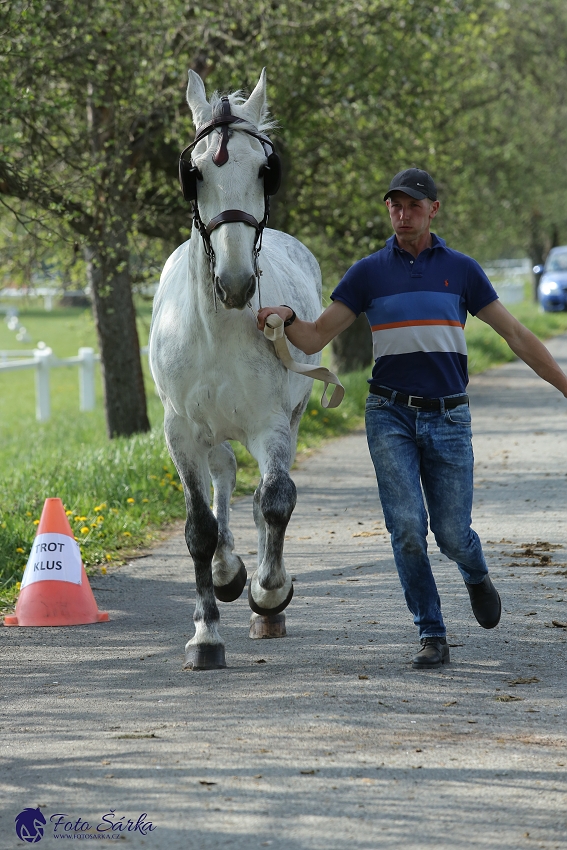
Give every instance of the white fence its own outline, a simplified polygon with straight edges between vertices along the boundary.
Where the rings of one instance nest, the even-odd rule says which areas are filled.
[[[30,351],[0,351],[0,373],[4,372],[31,369],[36,369],[36,419],[41,422],[49,420],[51,413],[50,390],[50,372],[51,368],[79,366],[79,410],[88,411],[95,409],[95,363],[100,360],[100,356],[96,354],[93,348],[85,347],[80,348],[77,356],[66,358],[57,358],[48,346]],[[141,349],[141,354],[147,354],[147,346]]]

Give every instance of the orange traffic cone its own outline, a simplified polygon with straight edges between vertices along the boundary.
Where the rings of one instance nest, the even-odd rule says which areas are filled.
[[[108,612],[99,612],[81,559],[79,546],[75,540],[61,500],[57,498],[48,498],[45,502],[36,536],[22,580],[15,615],[6,616],[3,623],[7,626],[59,626],[88,624],[109,620]]]

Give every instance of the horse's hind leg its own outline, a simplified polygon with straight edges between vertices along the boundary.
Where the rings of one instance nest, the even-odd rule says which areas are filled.
[[[246,584],[247,574],[244,562],[233,552],[234,539],[229,527],[230,499],[236,483],[236,460],[230,443],[224,442],[210,450],[208,457],[210,474],[214,490],[213,512],[218,522],[218,539],[212,565],[214,592],[217,599],[224,602],[230,602],[239,598]]]
[[[195,623],[195,635],[186,645],[185,669],[214,669],[226,666],[224,644],[218,632],[219,613],[213,590],[212,561],[217,546],[218,536],[217,521],[209,506],[209,484],[207,451],[193,439],[187,422],[171,411],[166,410],[164,427],[168,448],[178,471],[183,485],[187,509],[187,519],[185,529],[185,539],[194,563],[196,586],[196,604],[193,618]]]

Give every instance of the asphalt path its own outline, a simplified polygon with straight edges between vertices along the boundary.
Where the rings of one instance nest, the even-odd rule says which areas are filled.
[[[149,555],[90,580],[100,608],[110,611],[110,622],[76,628],[0,628],[1,694],[0,849],[29,846],[16,836],[14,818],[26,807],[40,807],[47,821],[40,847],[54,847],[57,840],[102,841],[112,836],[126,847],[171,850],[269,847],[290,850],[499,848],[567,848],[567,663],[567,553],[565,531],[567,492],[567,401],[517,361],[473,378],[470,388],[476,461],[474,526],[481,536],[493,578],[503,598],[503,618],[497,630],[484,631],[475,623],[458,569],[430,545],[448,629],[452,664],[437,671],[413,671],[410,662],[418,647],[416,631],[402,599],[363,432],[333,442],[300,463],[294,473],[299,499],[286,539],[286,563],[295,578],[295,596],[287,612],[288,637],[280,640],[249,640],[247,596],[221,608],[221,632],[226,642],[227,670],[183,672],[183,646],[192,632],[194,574],[180,528]],[[238,552],[253,570],[256,545],[250,497],[233,503],[232,522]],[[548,346],[567,372],[566,337],[553,340]]]

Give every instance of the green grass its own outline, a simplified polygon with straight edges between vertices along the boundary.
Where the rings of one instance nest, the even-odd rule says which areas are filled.
[[[34,370],[0,374],[0,603],[13,602],[46,496],[59,496],[65,505],[73,531],[80,542],[85,566],[90,569],[104,568],[105,563],[124,560],[133,550],[145,547],[160,536],[165,525],[185,516],[184,501],[176,471],[166,450],[162,432],[163,412],[145,365],[149,415],[153,426],[151,433],[108,442],[105,431],[100,373],[97,378],[97,410],[79,415],[77,368],[51,370],[52,417],[48,423],[36,423]],[[82,345],[96,346],[94,326],[90,312],[71,308],[49,312],[20,305],[20,320],[32,338],[32,343],[16,343],[15,336],[0,318],[0,350],[32,348],[42,339],[60,357],[73,356]],[[329,439],[362,425],[367,386],[367,372],[342,376],[347,392],[340,409],[324,410],[319,403],[323,385],[316,381],[308,409],[301,423],[298,452],[303,453]],[[514,358],[504,341],[479,320],[470,319],[466,326],[470,370],[472,374]],[[510,309],[542,339],[567,330],[567,314],[540,314],[532,303],[525,302]],[[234,444],[239,466],[237,494],[251,491],[259,478],[256,463],[242,446]],[[141,345],[146,344],[151,307],[141,304],[139,326]]]

